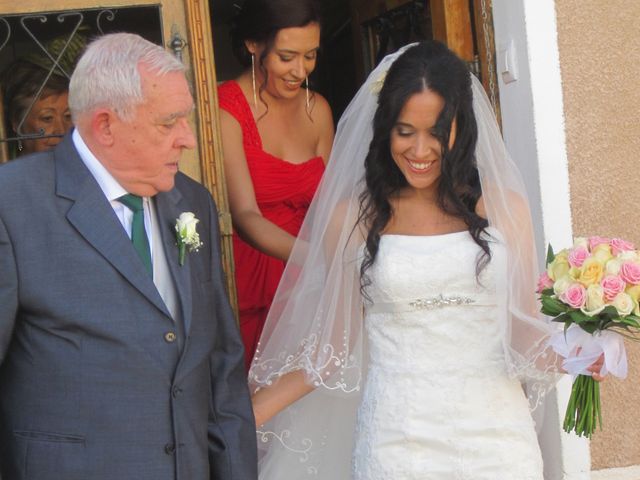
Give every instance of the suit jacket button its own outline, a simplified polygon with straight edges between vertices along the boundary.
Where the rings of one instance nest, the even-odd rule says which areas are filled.
[[[175,333],[173,332],[167,332],[166,334],[165,332],[164,338],[167,343],[174,343],[177,337]]]
[[[165,453],[168,455],[173,455],[175,452],[175,445],[172,443],[167,443],[164,448]]]

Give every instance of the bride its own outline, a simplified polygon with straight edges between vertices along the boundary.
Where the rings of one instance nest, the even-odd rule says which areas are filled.
[[[261,449],[260,478],[278,480],[318,479],[335,480],[465,479],[542,480],[542,462],[531,412],[556,381],[558,360],[545,346],[553,327],[536,315],[535,287],[537,264],[531,221],[524,186],[505,149],[488,100],[462,60],[438,42],[427,42],[411,46],[384,59],[365,82],[340,121],[328,169],[308,214],[277,293],[249,373]]]

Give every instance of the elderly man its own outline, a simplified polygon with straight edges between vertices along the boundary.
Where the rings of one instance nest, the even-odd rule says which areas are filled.
[[[76,127],[52,152],[36,154],[0,167],[0,470],[3,480],[93,480],[108,479],[251,480],[256,478],[255,426],[243,367],[243,349],[223,287],[216,208],[208,191],[177,171],[182,149],[195,147],[195,138],[186,118],[194,107],[182,64],[161,48],[133,34],[111,34],[94,41],[82,57],[71,79],[69,101]]]

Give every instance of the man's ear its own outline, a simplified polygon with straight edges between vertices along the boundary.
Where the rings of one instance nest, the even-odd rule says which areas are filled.
[[[98,109],[92,113],[90,121],[90,126],[94,139],[100,144],[104,146],[111,146],[114,142],[114,128],[119,120],[114,112],[108,109]]]

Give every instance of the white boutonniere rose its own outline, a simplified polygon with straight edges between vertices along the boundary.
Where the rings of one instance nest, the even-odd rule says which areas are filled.
[[[197,224],[199,221],[192,212],[182,212],[176,222],[175,228],[176,232],[177,243],[179,250],[179,263],[182,267],[184,263],[187,248],[189,252],[197,251],[203,245],[199,237],[197,230]]]

